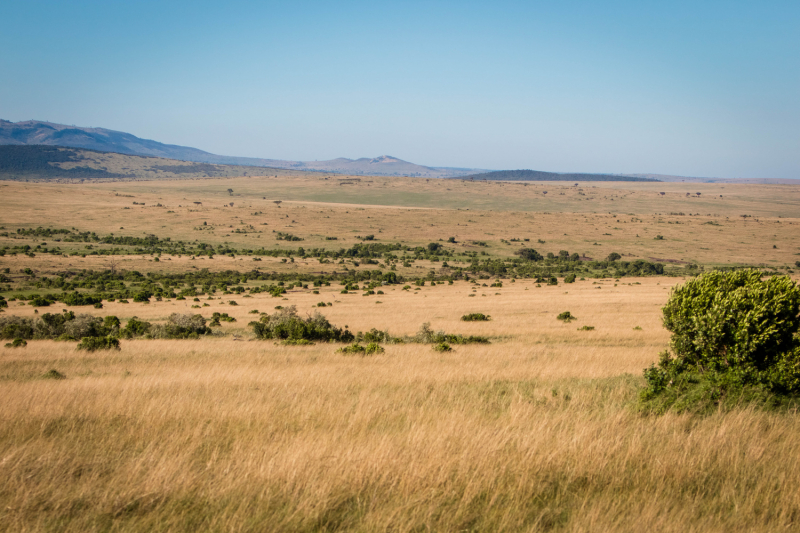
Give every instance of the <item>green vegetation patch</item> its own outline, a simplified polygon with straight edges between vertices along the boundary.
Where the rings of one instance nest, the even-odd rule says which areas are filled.
[[[762,273],[756,270],[742,270],[733,272],[712,272],[704,274],[674,289],[663,311],[663,325],[672,333],[669,350],[661,353],[659,362],[643,371],[648,386],[640,394],[642,408],[648,412],[682,411],[707,412],[719,407],[752,402],[772,406],[794,403],[800,394],[800,341],[797,334],[800,327],[800,288],[787,276],[776,276],[763,280]]]

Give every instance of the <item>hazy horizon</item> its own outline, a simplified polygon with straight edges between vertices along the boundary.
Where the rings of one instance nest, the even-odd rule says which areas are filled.
[[[121,131],[164,143],[188,146],[222,155],[308,161],[388,155],[425,166],[494,169],[532,169],[556,172],[643,173],[707,177],[784,179],[800,177],[800,15],[800,4],[789,2],[679,2],[655,6],[632,2],[493,3],[449,2],[379,5],[365,2],[269,4],[239,1],[225,3],[132,1],[122,5],[91,1],[61,3],[45,0],[0,5],[0,44],[7,53],[0,56],[0,117],[11,121],[38,120]]]

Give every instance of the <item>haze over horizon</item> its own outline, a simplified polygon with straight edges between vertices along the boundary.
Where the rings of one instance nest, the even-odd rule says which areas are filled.
[[[677,2],[649,6],[635,2],[507,2],[407,2],[399,4],[295,2],[282,5],[236,0],[226,3],[133,1],[122,4],[94,1],[60,2],[35,0],[0,5],[4,28],[0,35],[0,118],[14,121],[33,120],[107,128],[166,143],[194,147],[216,154],[303,161],[372,157],[387,154],[426,166],[501,169],[525,168],[558,172],[651,173],[730,178],[800,178],[800,5],[789,1]]]

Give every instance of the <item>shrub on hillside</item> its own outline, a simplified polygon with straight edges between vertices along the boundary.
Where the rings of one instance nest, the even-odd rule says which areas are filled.
[[[647,387],[641,394],[644,410],[662,412],[670,409],[700,411],[711,409],[721,404],[730,405],[741,401],[756,400],[772,403],[782,403],[786,398],[800,394],[800,341],[796,335],[800,326],[800,289],[788,276],[777,276],[764,280],[758,270],[743,270],[731,272],[712,272],[704,274],[675,289],[663,311],[663,324],[672,334],[669,351],[662,352],[659,363],[644,370]]]

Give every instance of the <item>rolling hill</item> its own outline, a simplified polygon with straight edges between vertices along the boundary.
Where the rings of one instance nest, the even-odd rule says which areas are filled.
[[[288,172],[283,169],[234,165],[222,165],[184,161],[148,156],[141,156],[66,147],[41,145],[0,145],[0,179],[13,180],[51,180],[122,179],[162,179],[275,175]]]
[[[148,156],[210,164],[278,168],[330,172],[360,175],[412,176],[434,178],[452,177],[475,173],[480,169],[429,167],[412,163],[390,156],[354,159],[340,158],[331,160],[307,162],[217,155],[194,148],[168,144],[140,138],[128,133],[100,128],[81,127],[38,121],[12,122],[0,119],[0,145],[37,145],[60,146],[132,155]]]

